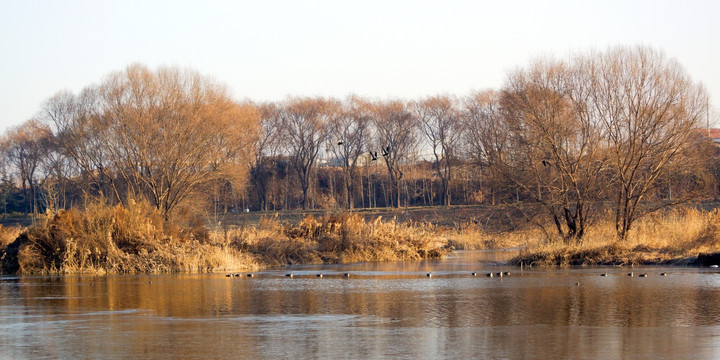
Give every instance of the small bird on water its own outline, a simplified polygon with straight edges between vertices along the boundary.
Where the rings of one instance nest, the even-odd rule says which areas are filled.
[[[428,272],[426,275],[426,277],[431,278],[432,277],[432,273]]]
[[[294,276],[294,274],[292,273],[288,273],[284,275],[287,277],[293,278]]]

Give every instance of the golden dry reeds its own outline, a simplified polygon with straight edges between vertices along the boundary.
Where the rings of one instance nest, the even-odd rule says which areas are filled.
[[[261,267],[316,263],[343,263],[369,261],[401,261],[440,257],[450,251],[447,240],[435,226],[427,223],[399,223],[394,220],[385,221],[380,217],[368,222],[359,214],[327,216],[317,219],[310,216],[297,223],[282,223],[275,218],[263,218],[257,225],[201,234],[199,238],[195,236],[198,231],[176,225],[168,225],[154,208],[145,203],[132,203],[126,207],[92,203],[83,211],[73,209],[61,211],[38,222],[23,232],[1,250],[3,272],[34,273],[129,273],[191,272],[256,269]]]
[[[0,224],[0,248],[4,247],[12,242],[19,236],[23,229],[19,227],[6,227]]]
[[[258,227],[239,229],[232,236],[232,243],[239,248],[255,253],[264,263],[272,266],[305,263],[346,263],[366,261],[402,261],[441,257],[449,251],[446,239],[440,235],[432,225],[412,223],[398,223],[394,219],[384,222],[380,216],[373,221],[366,221],[361,215],[355,214],[350,215],[344,214],[317,219],[310,216],[295,224],[282,224],[272,219],[264,219]]]
[[[601,221],[588,229],[581,242],[567,244],[559,239],[552,241],[536,241],[534,246],[527,247],[511,263],[516,264],[549,266],[590,265],[669,264],[691,264],[699,253],[720,252],[720,214],[719,210],[705,211],[687,207],[681,207],[648,216],[637,221],[624,241],[618,241],[613,223],[608,220]]]
[[[453,228],[438,228],[448,240],[450,246],[456,250],[474,250],[503,249],[523,247],[527,247],[540,238],[540,231],[537,229],[527,229],[511,231],[489,232],[485,232],[480,225],[471,221],[469,221]]]
[[[87,205],[85,211],[65,210],[46,216],[27,229],[0,227],[0,253],[4,272],[37,273],[122,273],[197,272],[227,270],[246,270],[294,264],[363,262],[368,261],[404,261],[441,257],[451,250],[521,248],[520,255],[512,260],[512,264],[552,266],[607,264],[689,264],[701,253],[720,252],[720,210],[706,211],[683,207],[669,210],[638,220],[625,241],[618,241],[613,222],[607,219],[599,221],[588,229],[581,242],[567,242],[534,228],[492,233],[485,232],[478,224],[470,222],[461,226],[443,227],[424,222],[385,220],[379,216],[371,221],[358,214],[341,214],[317,218],[309,216],[296,223],[283,223],[276,217],[263,217],[257,225],[208,232],[204,229],[168,224],[153,207],[145,203],[132,203],[127,206],[110,206],[100,202]]]
[[[189,271],[195,272],[221,270],[258,268],[258,264],[250,257],[233,248],[217,246],[200,241],[180,232],[173,232],[166,228],[163,218],[155,208],[145,203],[131,203],[128,207],[107,205],[97,202],[88,205],[84,212],[74,209],[61,211],[38,222],[26,230],[13,242],[4,248],[2,262],[4,272],[33,273],[147,273]]]

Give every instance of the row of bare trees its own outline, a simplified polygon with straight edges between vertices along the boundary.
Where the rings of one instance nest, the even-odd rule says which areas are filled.
[[[544,59],[511,73],[502,89],[477,92],[466,97],[435,96],[413,101],[364,99],[353,95],[345,100],[295,97],[272,103],[233,102],[223,87],[192,71],[164,68],[154,72],[136,64],[109,76],[100,85],[90,86],[77,95],[63,92],[48,100],[37,118],[6,134],[2,144],[6,174],[14,174],[25,197],[34,199],[28,211],[35,211],[39,188],[46,206],[68,207],[67,199],[100,194],[119,203],[142,197],[149,200],[168,217],[189,198],[202,204],[203,193],[213,192],[216,205],[222,199],[225,211],[246,207],[264,210],[293,208],[344,207],[395,206],[429,204],[520,202],[540,205],[556,232],[567,240],[581,239],[595,213],[609,209],[614,212],[618,236],[624,239],[634,220],[645,212],[701,195],[718,183],[711,172],[716,148],[703,141],[698,132],[708,114],[707,95],[674,60],[646,47],[622,48],[577,55],[565,60]]]
[[[141,65],[133,65],[122,71],[111,74],[99,85],[87,87],[78,95],[62,92],[47,100],[37,118],[19,127],[5,136],[3,148],[25,191],[26,185],[33,193],[29,202],[34,212],[39,200],[48,208],[67,207],[84,195],[101,196],[114,203],[123,203],[140,198],[150,200],[166,217],[198,188],[207,184],[230,182],[241,188],[247,171],[245,158],[252,153],[252,140],[256,135],[258,114],[254,106],[239,104],[231,100],[226,89],[190,70],[163,68],[154,72]],[[37,179],[42,179],[43,199],[37,199]]]
[[[693,83],[680,65],[655,50],[639,47],[613,49],[606,52],[579,55],[565,61],[553,60],[538,60],[526,68],[511,73],[502,91],[477,94],[475,106],[469,113],[475,128],[469,127],[468,141],[477,159],[509,181],[521,192],[545,208],[560,235],[569,240],[582,238],[592,216],[598,210],[611,209],[614,214],[618,236],[624,239],[639,214],[695,197],[710,189],[709,169],[716,150],[707,142],[702,142],[698,132],[708,114],[708,98],[702,87]],[[681,183],[674,197],[661,187],[670,187],[673,182]]]

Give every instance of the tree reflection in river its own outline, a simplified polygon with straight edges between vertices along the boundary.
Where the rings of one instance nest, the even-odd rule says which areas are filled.
[[[222,274],[94,277],[0,277],[0,345],[3,358],[139,357],[146,358],[210,357],[253,358],[289,357],[312,358],[616,358],[628,357],[673,358],[681,357],[710,358],[718,356],[720,327],[720,274],[704,268],[672,268],[669,277],[659,277],[660,268],[645,268],[648,278],[625,276],[629,269],[611,268],[523,271],[494,264],[503,253],[462,252],[456,257],[436,262],[358,264],[294,268],[295,278],[284,277],[286,270],[261,272],[254,277],[226,277]],[[484,277],[489,271],[512,271],[510,277]],[[469,275],[473,270],[481,273],[476,277]],[[598,276],[606,270],[610,276]],[[424,276],[432,270],[433,278]],[[323,271],[324,278],[314,276]]]

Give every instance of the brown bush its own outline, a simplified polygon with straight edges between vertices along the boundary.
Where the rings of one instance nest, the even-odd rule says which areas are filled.
[[[131,203],[128,207],[107,205],[97,202],[87,206],[85,212],[74,209],[61,211],[29,228],[26,234],[7,246],[3,254],[3,268],[5,272],[34,273],[80,272],[115,273],[202,271],[254,268],[259,267],[250,257],[235,249],[203,243],[186,234],[191,232],[176,228],[169,231],[160,213],[147,203]]]
[[[638,220],[624,241],[619,241],[612,221],[607,220],[601,221],[590,229],[581,243],[566,244],[558,238],[553,241],[541,241],[537,239],[529,246],[523,250],[519,256],[510,262],[514,264],[539,265],[558,265],[562,266],[579,265],[611,264],[615,265],[676,263],[687,264],[693,262],[699,253],[710,253],[720,251],[720,214],[718,210],[704,211],[688,207],[679,207]]]
[[[342,263],[366,261],[412,260],[441,257],[448,251],[447,240],[434,231],[431,225],[419,224],[397,224],[395,220],[383,221],[381,217],[372,222],[367,222],[361,215],[355,214],[350,215],[342,214],[316,219],[310,216],[295,224],[279,224],[277,220],[265,219],[255,228],[237,230],[231,243],[242,249],[246,249],[257,255],[265,263],[271,265],[281,265],[305,263]]]
[[[0,225],[0,249],[6,246],[15,240],[16,240],[23,230],[22,228],[18,227],[5,227],[2,225]]]

